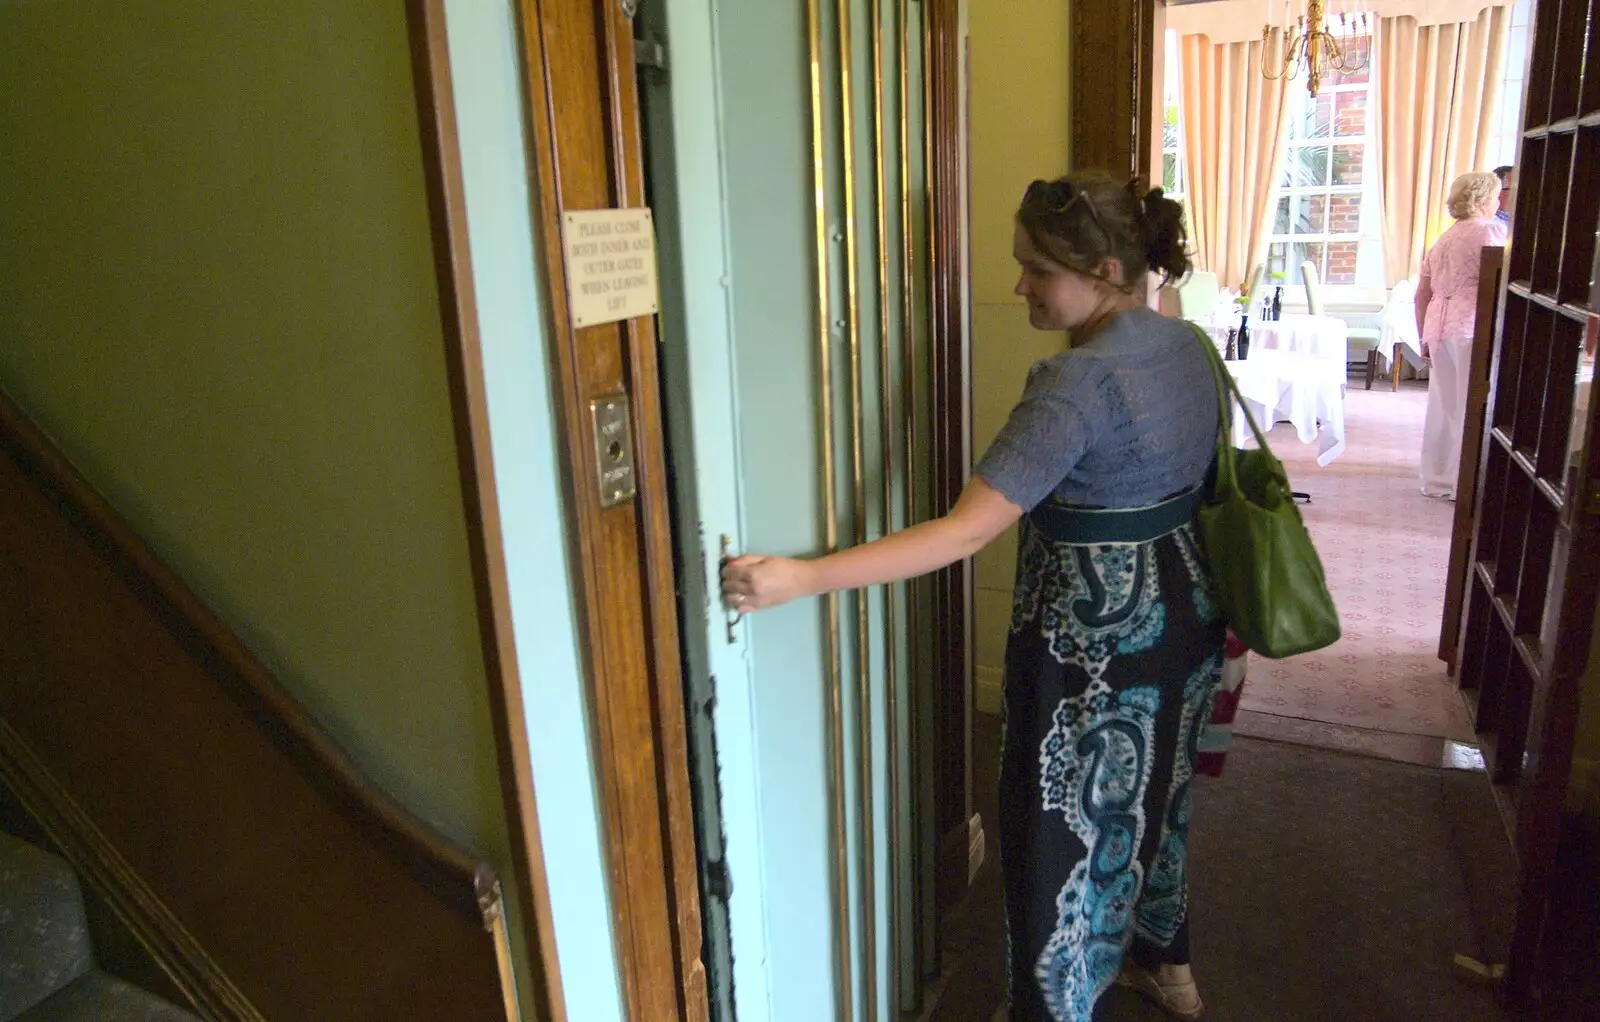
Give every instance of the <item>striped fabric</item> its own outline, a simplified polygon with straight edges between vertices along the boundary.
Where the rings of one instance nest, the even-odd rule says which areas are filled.
[[[1220,684],[1215,694],[1209,724],[1199,738],[1199,751],[1196,767],[1197,773],[1213,777],[1220,777],[1223,771],[1226,753],[1243,689],[1248,664],[1248,648],[1229,630],[1227,638]]]

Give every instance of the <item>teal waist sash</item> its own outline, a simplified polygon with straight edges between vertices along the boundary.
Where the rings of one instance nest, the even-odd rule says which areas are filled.
[[[1147,508],[1107,509],[1078,507],[1048,499],[1030,512],[1029,519],[1035,528],[1054,541],[1073,545],[1136,544],[1155,540],[1193,522],[1204,498],[1203,487],[1196,487]]]

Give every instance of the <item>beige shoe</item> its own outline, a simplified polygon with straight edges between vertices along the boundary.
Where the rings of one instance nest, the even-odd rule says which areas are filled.
[[[1204,1005],[1200,998],[1192,976],[1167,983],[1161,982],[1157,976],[1130,961],[1125,960],[1117,979],[1117,984],[1132,989],[1154,1004],[1170,1017],[1190,1021],[1201,1019],[1204,1013]]]

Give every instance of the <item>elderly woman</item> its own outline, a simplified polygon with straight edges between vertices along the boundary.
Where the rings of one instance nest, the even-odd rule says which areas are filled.
[[[1431,359],[1428,402],[1420,467],[1422,493],[1454,500],[1464,428],[1475,321],[1481,249],[1506,244],[1507,230],[1497,219],[1501,183],[1494,173],[1468,173],[1454,180],[1447,207],[1456,222],[1437,241],[1424,258],[1416,294],[1416,312],[1424,356]]]

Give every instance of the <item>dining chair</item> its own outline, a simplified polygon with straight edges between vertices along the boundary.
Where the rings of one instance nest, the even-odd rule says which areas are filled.
[[[1195,270],[1175,286],[1181,318],[1197,322],[1209,320],[1220,296],[1218,278],[1214,272]]]
[[[1369,327],[1348,327],[1348,361],[1365,363],[1365,389],[1371,391],[1377,373],[1381,333],[1380,329]],[[1324,315],[1319,272],[1315,262],[1306,259],[1301,265],[1301,274],[1306,293],[1308,311],[1315,316]]]
[[[1414,361],[1420,368],[1425,362],[1403,353],[1410,348],[1420,352],[1420,340],[1415,319],[1416,278],[1409,278],[1401,281],[1391,290],[1388,301],[1380,317],[1380,349],[1390,352],[1393,391],[1398,392],[1403,361]]]

